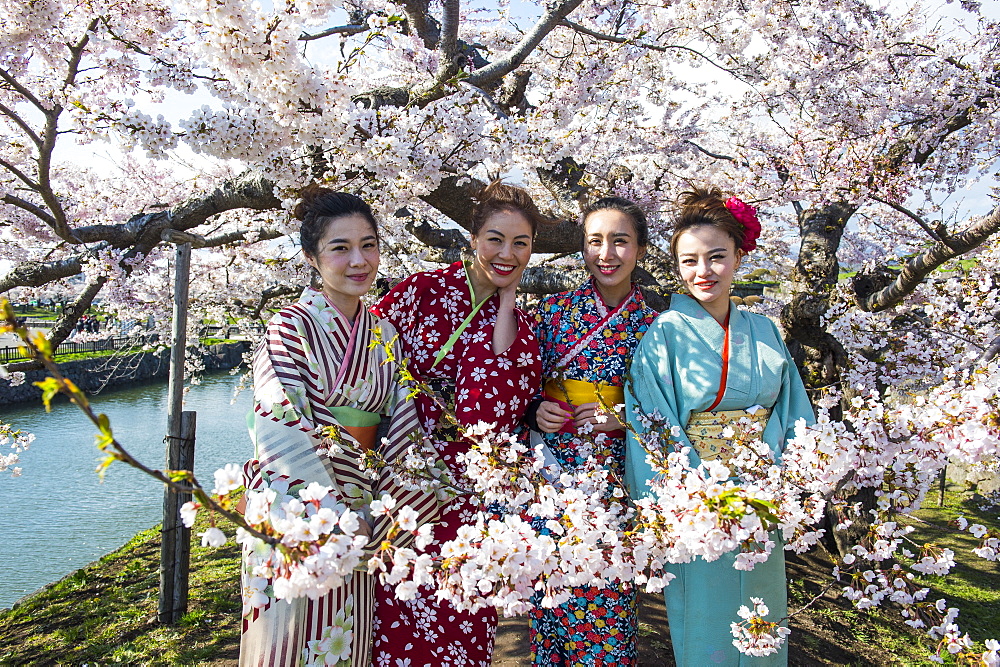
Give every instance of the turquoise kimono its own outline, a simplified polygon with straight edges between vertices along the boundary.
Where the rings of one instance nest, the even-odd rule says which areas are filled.
[[[736,613],[741,605],[751,606],[750,597],[762,597],[770,612],[766,619],[774,622],[788,615],[782,540],[775,535],[776,546],[769,559],[748,572],[734,569],[735,552],[708,563],[702,559],[667,567],[676,577],[664,591],[675,658],[679,666],[728,665],[783,665],[787,663],[787,642],[777,654],[761,658],[742,655],[734,645],[730,624],[741,620]],[[673,295],[670,308],[659,316],[637,346],[631,368],[631,382],[626,384],[626,415],[631,425],[642,431],[636,414],[657,411],[672,424],[685,428],[692,413],[707,410],[716,400],[721,383],[725,330],[696,300],[684,295]],[[769,318],[732,307],[729,321],[730,353],[725,392],[715,410],[737,410],[757,405],[773,409],[762,436],[778,459],[799,417],[812,424],[814,417],[804,386],[776,325]],[[645,495],[648,482],[657,474],[646,461],[646,451],[631,435],[626,448],[626,482],[633,499]],[[695,466],[701,461],[692,447],[690,456]],[[690,444],[682,432],[680,444]]]

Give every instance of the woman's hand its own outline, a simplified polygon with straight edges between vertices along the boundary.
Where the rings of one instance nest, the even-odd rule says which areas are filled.
[[[498,289],[498,306],[492,342],[492,347],[494,354],[501,354],[507,351],[517,338],[518,325],[515,313],[516,301],[516,292],[523,270],[523,266],[517,270],[516,279],[506,286]]]
[[[574,418],[573,414],[568,412],[557,403],[552,401],[543,401],[539,406],[535,415],[536,422],[542,431],[548,433],[556,433],[564,426],[567,421]]]
[[[608,412],[603,409],[599,403],[594,402],[580,405],[576,407],[574,414],[574,422],[578,431],[586,424],[592,425],[594,431],[601,432],[609,432],[619,430],[623,430],[625,428],[617,414],[613,412]]]

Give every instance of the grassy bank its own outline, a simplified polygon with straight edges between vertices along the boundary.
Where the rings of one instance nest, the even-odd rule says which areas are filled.
[[[239,643],[238,549],[231,543],[215,550],[193,545],[189,611],[177,627],[165,627],[156,623],[159,547],[158,530],[142,532],[116,552],[21,601],[14,609],[0,611],[0,664],[202,664],[235,665]],[[905,625],[896,610],[857,611],[840,596],[835,586],[793,619],[789,656],[791,665],[931,665],[919,635]],[[933,589],[928,599],[943,597],[962,610],[957,622],[977,641],[980,651],[985,638],[1000,638],[1000,571],[997,564],[981,560],[968,553],[976,540],[946,527],[958,514],[995,528],[999,526],[996,513],[977,510],[964,489],[951,488],[944,507],[937,507],[936,498],[918,516],[923,522],[912,536],[916,543],[930,542],[955,550],[960,562],[948,577],[927,577],[924,582]],[[789,606],[792,611],[801,607],[827,586],[832,562],[822,547],[802,557],[788,556]],[[640,606],[640,662],[644,665],[672,665],[668,629],[661,598],[643,594]],[[501,619],[494,659],[495,665],[528,665],[525,619]]]
[[[240,602],[238,596],[238,549],[232,542],[220,548],[202,548],[196,539],[192,549],[189,611],[176,627],[161,626],[156,622],[159,560],[159,529],[155,528],[141,533],[115,552],[24,599],[11,610],[0,612],[0,634],[5,638],[0,653],[0,664],[48,664],[57,663],[198,664],[213,659],[235,659],[238,654]]]

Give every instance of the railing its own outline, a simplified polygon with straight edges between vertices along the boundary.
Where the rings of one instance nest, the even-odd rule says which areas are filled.
[[[141,347],[154,342],[159,338],[155,335],[147,336],[113,337],[101,340],[77,343],[73,342],[64,342],[59,345],[55,353],[57,357],[62,355],[114,350],[120,350]],[[17,347],[2,347],[0,351],[0,363],[9,363],[13,361],[26,360],[21,348]]]

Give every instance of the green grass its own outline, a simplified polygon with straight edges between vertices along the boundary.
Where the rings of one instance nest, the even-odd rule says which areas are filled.
[[[241,342],[235,339],[211,338],[203,338],[199,340],[199,344],[204,346],[208,346],[220,344],[234,343]]]
[[[163,626],[156,623],[159,551],[159,528],[142,532],[123,547],[20,602],[13,609],[0,611],[0,636],[4,637],[0,651],[0,664],[41,664],[63,663],[194,664],[221,658],[235,659],[234,647],[238,646],[240,603],[238,582],[239,552],[232,542],[218,549],[201,548],[196,534],[207,526],[198,524],[193,538],[188,611],[177,626]],[[223,526],[231,534],[232,526]]]
[[[57,352],[55,356],[56,360],[60,363],[96,358],[109,357],[121,354],[136,354],[147,350],[142,347],[137,346],[125,349],[92,351],[91,352],[63,353]],[[199,340],[199,344],[206,346],[220,344],[237,343],[242,341],[232,339],[210,338],[204,338]]]
[[[27,306],[22,307],[15,307],[14,310],[16,316],[34,319],[49,320],[53,320],[57,319],[58,315],[54,310],[39,307]]]
[[[971,523],[979,523],[996,530],[1000,525],[996,513],[981,511],[972,501],[968,492],[951,483],[946,493],[944,507],[939,507],[936,489],[930,494],[923,509],[916,513],[916,517],[926,523],[915,523],[917,530],[909,536],[917,544],[928,543],[955,551],[957,564],[947,576],[925,576],[918,579],[932,590],[927,600],[946,599],[949,605],[961,610],[956,621],[962,630],[969,633],[979,651],[984,650],[983,641],[990,638],[1000,638],[1000,564],[979,558],[970,552],[980,541],[967,532],[960,532],[948,523],[963,515]]]

